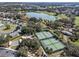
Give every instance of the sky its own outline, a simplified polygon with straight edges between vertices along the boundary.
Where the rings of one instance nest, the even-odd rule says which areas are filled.
[[[79,0],[0,0],[0,2],[79,2]]]

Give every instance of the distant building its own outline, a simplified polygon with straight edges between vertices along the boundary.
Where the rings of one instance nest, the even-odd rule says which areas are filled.
[[[0,29],[1,29],[6,26],[3,24],[2,23],[0,20]]]

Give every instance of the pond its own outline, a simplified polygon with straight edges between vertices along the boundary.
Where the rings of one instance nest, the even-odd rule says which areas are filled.
[[[40,18],[44,20],[53,21],[57,20],[56,19],[56,16],[54,16],[42,13],[30,12],[25,13],[28,15],[26,16],[33,17],[34,17],[38,19]]]

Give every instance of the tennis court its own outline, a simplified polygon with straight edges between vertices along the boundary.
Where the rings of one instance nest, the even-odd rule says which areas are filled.
[[[49,32],[43,31],[44,32],[40,32],[36,33],[36,35],[40,41],[44,49],[46,49],[48,46],[48,49],[52,49],[53,51],[57,51],[62,49],[65,48],[65,45],[57,39],[53,37],[54,35]]]
[[[54,36],[49,32],[44,32],[46,31],[42,32],[36,33],[36,37],[37,36],[39,40],[48,38]]]
[[[46,38],[54,36],[49,32],[41,32],[46,36]]]
[[[37,36],[39,40],[47,38],[45,36],[45,34],[44,36],[42,32],[38,32],[40,33],[36,33],[36,37]]]
[[[48,40],[41,40],[41,43],[45,45],[46,46],[51,44],[53,43]]]

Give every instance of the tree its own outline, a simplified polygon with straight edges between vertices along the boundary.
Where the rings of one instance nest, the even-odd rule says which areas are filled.
[[[35,32],[35,29],[31,27],[23,27],[21,30],[20,34],[22,35],[29,34],[27,35],[32,34]]]
[[[20,17],[20,15],[16,15],[17,20],[18,19],[22,19]]]
[[[60,22],[57,20],[53,22],[48,21],[47,23],[46,21],[46,25],[54,29],[56,29],[61,26]]]
[[[42,24],[38,23],[36,25],[35,23],[35,28],[36,32],[40,32],[42,29],[41,30],[41,25]]]
[[[33,53],[37,51],[39,49],[40,45],[36,39],[27,39],[23,40],[20,44],[17,49],[18,53],[15,55],[20,56],[26,57],[28,54],[27,53],[30,49],[32,53],[33,51]]]
[[[6,39],[5,37],[6,41],[11,41],[9,40],[13,37],[9,35],[7,35]]]
[[[49,50],[49,54],[50,54],[54,51],[53,50],[51,47]]]
[[[27,33],[26,27],[22,27],[20,34],[24,35],[25,34]]]
[[[32,17],[28,20],[30,21],[37,22],[39,20],[37,18],[33,17]]]
[[[31,34],[34,34],[36,32],[40,32],[41,30],[41,26],[40,22],[35,23],[34,21],[28,21],[26,26],[25,26],[21,29],[21,33],[20,34],[24,35],[25,34],[29,34],[27,35]]]
[[[40,46],[38,42],[37,43],[36,39],[26,39],[25,41],[24,39],[20,45],[20,47],[23,46],[27,46],[29,50],[30,49],[32,48],[32,50],[37,50]]]
[[[23,46],[24,47],[20,47],[16,55],[17,57],[21,56],[22,57],[27,57],[28,56],[27,51],[28,53],[28,48]]]
[[[48,54],[50,54],[54,51],[53,50],[51,47],[50,50],[47,46],[46,49],[45,49]]]
[[[15,20],[18,18],[15,16],[12,18]]]
[[[40,22],[34,23],[36,22],[30,21],[29,21],[27,25],[28,29],[29,27],[30,29],[34,34],[35,30],[36,32],[40,32],[41,30],[41,26]]]
[[[45,49],[48,54],[49,52],[49,48],[47,46],[46,49]]]
[[[68,43],[65,50],[64,51],[68,57],[69,56],[79,57],[79,47],[74,45],[70,43]]]

